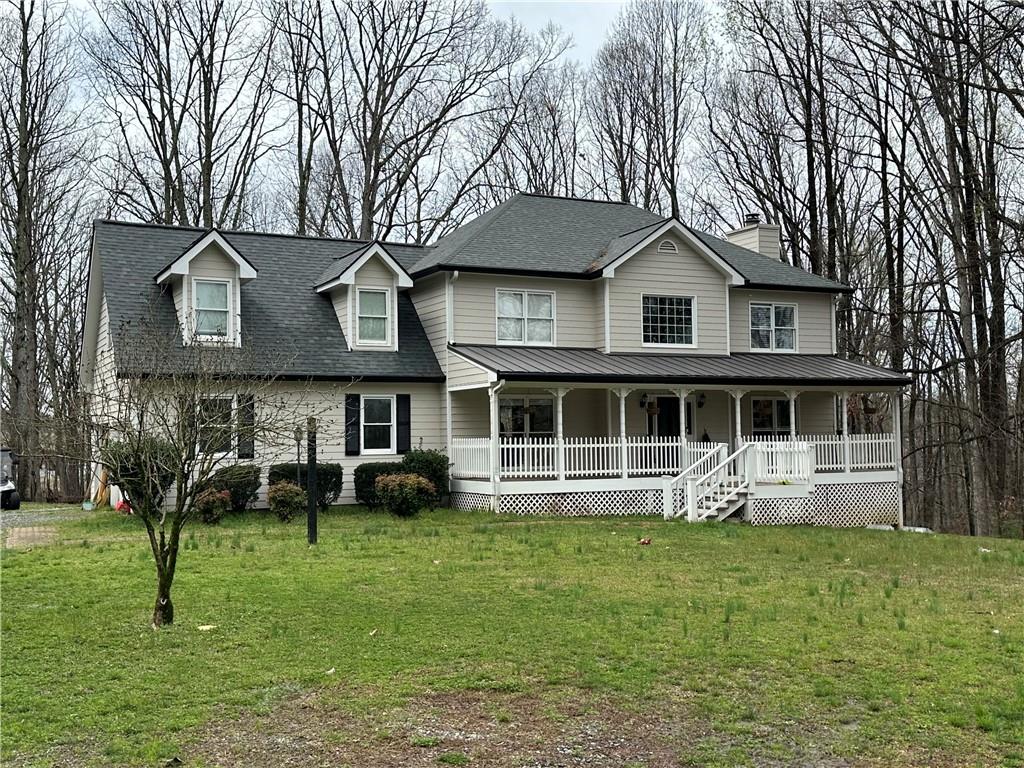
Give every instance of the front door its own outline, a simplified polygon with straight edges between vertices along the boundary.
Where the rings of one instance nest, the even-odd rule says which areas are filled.
[[[657,413],[649,416],[648,434],[664,437],[678,437],[680,433],[680,418],[679,399],[671,396],[660,396],[656,398],[657,408]],[[687,434],[691,436],[693,428],[692,408],[691,403],[687,400]]]

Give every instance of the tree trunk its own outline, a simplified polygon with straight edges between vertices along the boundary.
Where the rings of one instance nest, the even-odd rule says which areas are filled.
[[[156,628],[173,623],[174,611],[173,604],[171,598],[171,583],[170,579],[158,578],[158,586],[152,621],[152,626]]]

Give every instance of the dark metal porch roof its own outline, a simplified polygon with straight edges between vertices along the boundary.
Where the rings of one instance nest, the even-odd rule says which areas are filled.
[[[513,381],[530,381],[716,385],[898,387],[911,383],[909,377],[892,371],[828,355],[740,353],[730,355],[646,354],[606,354],[596,349],[584,348],[466,345],[452,344],[452,351],[497,374],[498,378]]]

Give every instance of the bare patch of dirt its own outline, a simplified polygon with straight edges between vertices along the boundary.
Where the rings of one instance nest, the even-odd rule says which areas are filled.
[[[55,527],[49,526],[31,526],[27,527],[13,527],[8,530],[4,538],[4,547],[15,549],[27,549],[53,543],[57,537],[57,531]]]

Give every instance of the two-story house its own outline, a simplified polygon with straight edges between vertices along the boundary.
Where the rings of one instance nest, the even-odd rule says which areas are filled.
[[[898,392],[909,380],[893,372],[845,360],[836,356],[835,309],[837,296],[850,288],[780,262],[779,228],[751,218],[723,240],[629,204],[518,194],[429,246],[248,233],[99,221],[94,230],[83,383],[97,392],[115,375],[131,334],[117,331],[148,312],[178,331],[176,345],[216,344],[243,349],[286,386],[293,380],[336,393],[321,417],[329,435],[320,456],[353,467],[361,461],[395,457],[414,446],[446,449],[452,461],[452,505],[519,513],[602,514],[654,513],[700,520],[742,512],[755,523],[810,522],[851,525],[902,521]],[[845,419],[849,395],[869,391],[891,395],[892,430],[851,436]],[[227,420],[235,403],[224,401]]]

